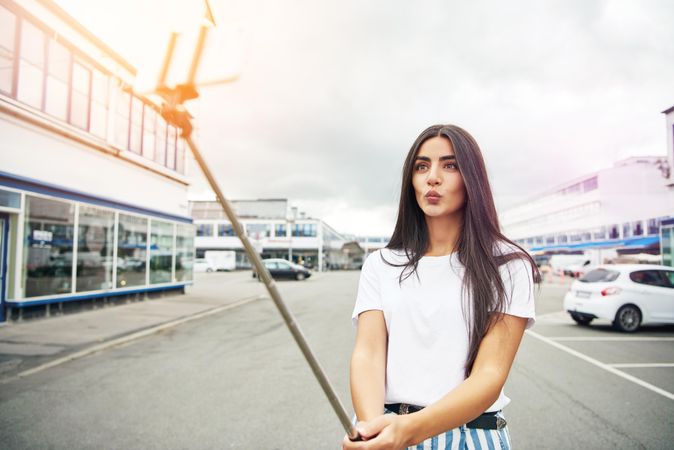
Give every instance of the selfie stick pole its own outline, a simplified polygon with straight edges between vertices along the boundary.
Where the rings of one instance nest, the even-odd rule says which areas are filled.
[[[351,422],[347,412],[326,376],[320,364],[314,355],[293,315],[288,309],[277,288],[276,284],[251,243],[235,213],[222,191],[197,146],[191,137],[192,126],[191,117],[182,104],[186,100],[198,97],[195,82],[196,71],[202,55],[208,27],[205,23],[201,27],[187,82],[170,89],[165,85],[165,81],[175,45],[175,35],[171,38],[159,79],[157,91],[166,101],[162,106],[162,116],[170,122],[180,127],[182,131],[181,135],[189,147],[195,159],[217,198],[238,237],[241,241],[249,260],[257,272],[259,279],[263,281],[269,294],[282,316],[284,321],[304,356],[347,433],[352,440],[360,440],[360,436]],[[208,22],[214,24],[208,3],[206,2]]]

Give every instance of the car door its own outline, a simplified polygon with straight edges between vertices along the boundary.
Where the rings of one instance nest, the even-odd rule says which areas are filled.
[[[279,276],[279,271],[277,262],[273,261],[265,261],[264,263],[272,278],[278,278]]]
[[[630,279],[638,284],[639,301],[643,303],[639,306],[645,309],[644,314],[649,316],[653,321],[671,321],[674,315],[671,310],[671,306],[674,289],[670,288],[668,279],[658,270],[640,270],[630,273]]]
[[[281,261],[278,264],[280,277],[287,278],[294,278],[294,272],[291,267],[288,263]]]
[[[663,280],[664,284],[662,288],[662,297],[663,295],[662,303],[664,311],[663,312],[663,318],[670,322],[674,322],[674,270],[658,270]]]

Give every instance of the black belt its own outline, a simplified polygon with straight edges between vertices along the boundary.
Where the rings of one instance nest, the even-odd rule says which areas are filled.
[[[466,428],[485,429],[503,429],[507,424],[503,417],[497,416],[497,412],[486,412],[475,419],[465,424]],[[395,404],[385,404],[385,408],[399,415],[401,415],[412,413],[420,411],[423,407],[401,403],[397,403]]]

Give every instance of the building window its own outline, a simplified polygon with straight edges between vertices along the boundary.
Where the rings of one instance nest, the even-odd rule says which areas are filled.
[[[50,40],[48,50],[48,67],[46,97],[45,112],[64,121],[67,121],[69,102],[69,84],[71,68],[71,54],[69,50],[61,44],[54,40]]]
[[[114,143],[119,147],[123,149],[127,149],[129,144],[129,133],[130,111],[130,107],[131,97],[129,93],[123,91],[121,88],[117,90],[117,97],[114,128]]]
[[[276,224],[274,229],[274,233],[276,237],[284,237],[284,239],[287,235],[287,229],[286,224]]]
[[[554,245],[555,243],[555,239],[554,235],[551,235],[546,237],[546,245]]]
[[[109,97],[109,77],[103,73],[94,69],[92,72],[91,104],[90,130],[92,134],[104,139],[107,139],[107,129]]]
[[[197,224],[196,229],[196,236],[201,237],[212,237],[213,235],[213,225],[211,224]]]
[[[628,221],[627,223],[623,223],[622,229],[623,227],[623,239],[628,238],[632,236],[632,230],[631,225]]]
[[[24,287],[25,297],[70,293],[72,289],[72,263],[74,228],[74,205],[70,203],[51,200],[26,195],[26,217],[24,251]]]
[[[563,234],[559,235],[558,234],[557,242],[560,244],[564,244],[568,243],[568,239],[567,235]]]
[[[117,287],[121,288],[135,286],[144,286],[146,282],[147,237],[147,219],[123,214],[119,214],[118,223],[117,273]]]
[[[0,6],[0,91],[13,96],[15,49],[16,16],[4,7]]]
[[[602,227],[595,229],[592,234],[592,238],[595,240],[605,240],[606,238],[606,227]]]
[[[167,134],[167,154],[166,158],[167,162],[167,167],[174,170],[176,169],[176,149],[177,131],[175,127],[171,125],[168,125]]]
[[[642,221],[636,221],[632,222],[632,235],[635,236],[642,236],[643,234],[643,226]]]
[[[131,103],[131,123],[130,127],[129,150],[130,150],[141,155],[142,144],[142,140],[143,102],[138,97],[132,96]]]
[[[618,224],[614,224],[609,226],[609,233],[608,238],[611,239],[619,239],[620,237],[620,227]]]
[[[143,144],[142,146],[143,156],[151,160],[155,161],[155,149],[156,127],[156,111],[148,105],[145,105],[144,109],[143,128]]]
[[[170,282],[171,278],[173,253],[173,223],[151,220],[151,227],[150,250],[150,284]]]
[[[179,174],[184,174],[185,153],[185,149],[186,145],[184,139],[178,136],[176,138],[176,162],[175,169]]]
[[[45,47],[46,43],[45,34],[38,28],[28,21],[23,20],[21,25],[20,58],[19,77],[18,82],[17,95],[17,99],[37,109],[42,109],[44,82]]]
[[[659,233],[660,220],[656,218],[652,218],[654,219],[648,219],[647,225],[648,235],[658,235]]]
[[[71,98],[70,123],[84,130],[89,130],[89,113],[91,82],[91,71],[79,62],[74,62],[72,66],[72,83]]]
[[[582,182],[583,192],[587,192],[598,189],[598,178],[599,177],[595,176],[593,177],[588,179]]]
[[[176,232],[176,243],[175,276],[175,281],[187,281],[193,279],[194,243],[195,229],[193,225],[182,224],[178,224]]]
[[[581,236],[581,241],[586,242],[588,242],[592,240],[592,237],[590,232],[583,232],[579,235]]]
[[[316,237],[317,230],[316,229],[316,224],[306,223],[304,224],[295,224],[292,229],[292,237]]]
[[[232,236],[236,236],[236,234],[234,230],[232,225],[230,223],[226,223],[224,224],[218,224],[218,237]]]
[[[155,157],[155,161],[160,164],[166,166],[167,164],[166,158],[167,126],[166,121],[159,115],[157,115],[156,136]]]
[[[535,239],[535,243],[538,245],[542,245],[544,243],[544,239],[543,236],[537,236]],[[375,242],[377,242],[376,240]]]
[[[114,212],[82,205],[79,209],[76,288],[76,292],[94,291],[112,288],[112,284],[114,221]]]
[[[267,237],[270,237],[271,232],[271,228],[270,224],[250,223],[245,225],[246,233],[249,236],[254,239],[259,239]]]

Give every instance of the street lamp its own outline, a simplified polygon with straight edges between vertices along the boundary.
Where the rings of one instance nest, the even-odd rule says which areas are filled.
[[[286,219],[288,224],[289,230],[289,246],[288,257],[290,262],[293,262],[292,255],[293,234],[293,230],[296,219],[297,213],[297,207],[291,207],[287,214]]]

